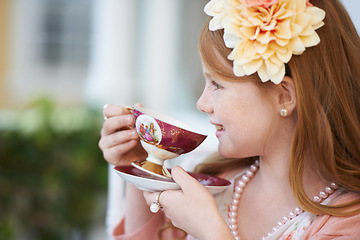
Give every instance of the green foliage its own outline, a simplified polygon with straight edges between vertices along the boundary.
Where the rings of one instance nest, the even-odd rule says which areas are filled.
[[[106,195],[107,177],[107,166],[98,147],[99,138],[102,121],[102,114],[89,108],[61,108],[49,100],[43,99],[22,110],[0,110],[0,239],[18,239],[18,234],[31,236],[26,239],[69,239],[72,230],[76,229],[84,233],[90,228],[93,221],[99,197]]]

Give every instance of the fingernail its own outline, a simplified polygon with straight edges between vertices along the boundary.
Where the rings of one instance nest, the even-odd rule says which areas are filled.
[[[104,109],[109,106],[109,104],[105,104],[103,107],[103,109]]]

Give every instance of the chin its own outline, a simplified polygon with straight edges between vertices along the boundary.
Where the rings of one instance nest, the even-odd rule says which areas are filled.
[[[233,149],[231,149],[221,146],[221,143],[218,148],[218,152],[222,157],[227,158],[236,158],[239,156],[236,156],[236,154]]]
[[[257,154],[253,155],[250,153],[246,153],[242,151],[239,151],[239,147],[235,148],[233,147],[229,147],[229,145],[223,145],[219,144],[218,148],[218,152],[222,157],[227,158],[245,158],[254,156],[258,156],[256,155]]]

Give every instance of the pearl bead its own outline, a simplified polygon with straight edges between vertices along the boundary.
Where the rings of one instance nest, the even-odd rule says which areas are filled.
[[[244,182],[240,180],[239,182],[238,180],[238,186],[242,188],[244,188],[246,186],[246,182],[245,184]]]
[[[236,224],[237,223],[237,219],[235,218],[229,218],[229,224]]]
[[[234,192],[233,195],[233,199],[238,199],[236,200],[240,199],[241,194]]]
[[[240,194],[241,192],[242,194],[243,188],[242,187],[236,186],[235,188],[235,192]]]
[[[150,211],[153,213],[157,213],[158,212],[160,208],[159,204],[153,203],[152,203],[150,207]]]
[[[229,214],[228,214],[230,218],[237,218],[237,212],[230,211]]]
[[[232,230],[231,232],[233,236],[239,236],[239,234],[238,230]]]
[[[319,196],[322,198],[327,198],[328,194],[322,191],[319,193]]]
[[[284,224],[286,224],[289,220],[290,219],[286,216],[284,216],[282,222]]]
[[[336,189],[334,190],[338,189],[338,187],[336,183],[332,182],[330,186],[332,187],[330,188]]]
[[[331,194],[332,194],[334,190],[330,187],[326,187],[325,190],[326,193]]]
[[[230,211],[237,211],[238,210],[238,206],[236,205],[230,205]]]
[[[318,196],[314,196],[313,199],[314,202],[319,203],[321,200],[322,199]]]
[[[244,183],[247,183],[249,180],[249,178],[245,175],[244,174],[241,178]]]
[[[246,171],[246,176],[250,178],[255,174],[249,170]]]
[[[294,211],[296,215],[298,215],[302,213],[304,211],[300,208],[298,207],[296,207]]]
[[[228,226],[230,227],[229,228],[232,230],[237,230],[238,228],[237,224],[232,224]]]

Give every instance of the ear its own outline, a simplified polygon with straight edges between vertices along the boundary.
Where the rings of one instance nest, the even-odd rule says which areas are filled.
[[[284,108],[288,110],[288,116],[290,116],[294,111],[296,107],[296,103],[295,88],[293,79],[291,77],[285,76],[282,81],[278,86],[278,102],[277,100],[278,109],[279,113],[281,109]]]

